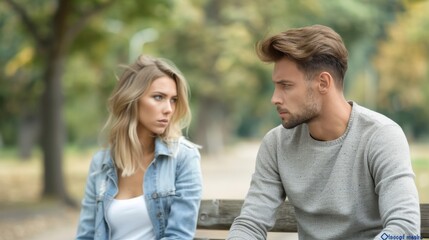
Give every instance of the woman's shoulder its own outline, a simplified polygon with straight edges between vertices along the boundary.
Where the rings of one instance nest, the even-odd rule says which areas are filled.
[[[94,169],[100,169],[105,165],[109,166],[113,164],[111,160],[110,151],[109,149],[102,149],[97,151],[96,151],[92,158],[91,164],[91,168]]]
[[[194,143],[184,137],[182,137],[178,139],[178,141],[179,145],[185,147],[189,149],[192,149],[197,150],[201,148],[201,146]]]
[[[179,157],[194,155],[197,155],[199,158],[200,153],[199,152],[200,146],[192,142],[184,137],[181,137],[176,140],[176,147],[175,151],[173,150],[176,154],[173,154]]]

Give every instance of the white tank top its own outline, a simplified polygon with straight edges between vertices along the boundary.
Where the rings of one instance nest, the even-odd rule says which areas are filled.
[[[107,217],[111,231],[111,240],[155,240],[156,238],[153,230],[153,226],[150,219],[147,209],[145,201],[143,196],[139,196],[134,198],[128,199],[114,199],[111,204],[107,211]]]

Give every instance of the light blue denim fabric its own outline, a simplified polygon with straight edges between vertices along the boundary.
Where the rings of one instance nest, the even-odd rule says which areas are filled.
[[[167,144],[156,138],[155,147],[155,159],[149,166],[144,177],[144,196],[150,217],[157,239],[193,239],[195,232],[198,213],[202,192],[202,178],[200,164],[200,155],[198,150],[194,145],[183,138],[175,142]],[[118,191],[118,180],[116,168],[107,149],[96,153],[93,158],[90,167],[86,185],[85,193],[82,204],[76,239],[110,239],[111,233],[108,221],[105,217],[108,208]]]

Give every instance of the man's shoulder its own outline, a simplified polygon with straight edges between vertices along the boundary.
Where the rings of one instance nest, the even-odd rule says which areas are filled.
[[[265,134],[264,139],[264,140],[273,139],[277,138],[283,134],[284,134],[284,130],[287,130],[281,125],[279,125],[271,129]]]
[[[306,131],[306,127],[305,124],[301,124],[295,127],[296,128],[288,129],[284,128],[281,124],[267,132],[263,139],[264,142],[269,141],[269,142],[276,141],[284,142],[284,141],[293,139],[295,135],[300,134],[301,134],[301,131]]]
[[[398,124],[388,117],[384,115],[383,114],[370,109],[363,106],[358,105],[355,102],[353,107],[356,109],[357,116],[356,117],[358,118],[359,122],[366,124],[374,125],[378,127],[389,125],[398,125]]]
[[[269,130],[266,134],[266,136],[278,134],[282,134],[281,133],[284,128],[282,125],[279,125]]]

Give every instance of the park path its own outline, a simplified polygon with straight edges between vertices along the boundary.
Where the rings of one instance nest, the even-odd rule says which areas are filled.
[[[226,199],[241,199],[245,197],[250,183],[251,175],[254,169],[256,154],[259,147],[259,142],[255,141],[241,142],[230,148],[225,149],[224,153],[213,156],[202,156],[201,166],[204,180],[203,199],[223,198]],[[69,220],[52,228],[48,228],[43,232],[26,239],[33,240],[62,239],[62,240],[73,239],[75,233],[78,214],[76,213],[69,215]],[[292,233],[269,233],[268,240],[291,240],[298,239],[296,234]],[[197,237],[202,237],[214,236],[218,238],[225,238],[228,231],[197,231]]]

